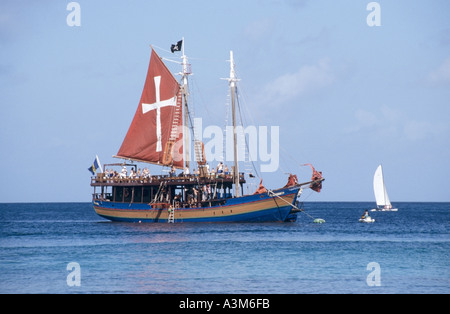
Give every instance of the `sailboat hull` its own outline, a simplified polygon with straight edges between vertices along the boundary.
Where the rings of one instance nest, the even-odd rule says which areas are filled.
[[[224,205],[218,206],[190,208],[175,208],[174,213],[174,223],[183,222],[274,222],[293,221],[296,217],[296,213],[291,212],[299,191],[300,187],[296,186],[274,191],[276,196],[269,196],[267,193],[227,199]],[[111,221],[130,222],[163,223],[168,222],[169,214],[168,209],[160,208],[152,208],[151,204],[135,204],[93,200],[94,208],[97,214]]]
[[[396,208],[375,208],[370,210],[373,212],[377,211],[381,211],[385,212],[384,211],[396,212],[399,210]]]

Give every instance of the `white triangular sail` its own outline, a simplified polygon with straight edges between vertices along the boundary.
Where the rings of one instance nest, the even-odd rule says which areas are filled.
[[[378,207],[381,208],[391,208],[391,204],[388,196],[384,182],[383,174],[381,165],[379,165],[374,175],[373,185],[376,202]]]

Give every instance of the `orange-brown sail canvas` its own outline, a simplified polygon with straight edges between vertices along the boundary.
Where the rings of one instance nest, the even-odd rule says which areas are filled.
[[[136,112],[129,129],[116,157],[121,158],[159,164],[167,166],[172,165],[179,168],[183,168],[183,161],[182,102],[180,86],[173,76],[161,60],[154,50],[152,50],[147,76],[141,98]]]

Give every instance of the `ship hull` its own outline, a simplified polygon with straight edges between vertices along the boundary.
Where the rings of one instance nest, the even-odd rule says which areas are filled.
[[[296,201],[300,188],[296,186],[273,191],[272,197],[267,193],[227,199],[223,205],[192,208],[174,208],[174,223],[185,222],[273,222],[294,221],[297,214],[292,212],[293,205]],[[98,215],[111,221],[153,223],[163,223],[168,222],[169,216],[169,212],[167,208],[152,208],[152,204],[137,204],[94,200],[93,205],[95,210]]]

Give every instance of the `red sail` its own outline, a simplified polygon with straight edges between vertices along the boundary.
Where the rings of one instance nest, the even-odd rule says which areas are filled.
[[[129,129],[116,157],[121,158],[159,164],[166,166],[174,166],[179,168],[183,168],[183,163],[182,100],[180,87],[178,83],[159,57],[153,49],[152,51],[149,67],[142,95],[136,112]]]

